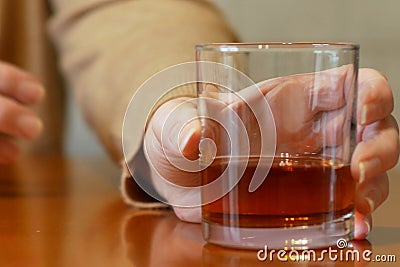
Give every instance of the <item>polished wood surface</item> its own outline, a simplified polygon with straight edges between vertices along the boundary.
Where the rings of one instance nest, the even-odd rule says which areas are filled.
[[[371,250],[374,255],[395,255],[397,262],[393,263],[332,261],[328,259],[323,262],[305,261],[301,262],[259,261],[257,257],[257,251],[246,251],[227,249],[211,245],[205,244],[202,238],[200,225],[180,222],[169,210],[136,210],[125,205],[121,199],[118,190],[119,170],[105,159],[76,158],[72,159],[56,156],[52,157],[23,158],[15,165],[0,167],[0,266],[34,267],[83,266],[136,266],[140,267],[155,266],[165,267],[230,266],[400,266],[400,185],[399,172],[391,171],[391,193],[389,199],[374,215],[374,228],[367,241],[352,243],[359,250]]]

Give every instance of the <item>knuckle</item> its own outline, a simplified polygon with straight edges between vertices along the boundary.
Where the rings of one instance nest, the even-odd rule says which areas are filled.
[[[381,72],[373,69],[366,68],[364,69],[360,69],[359,82],[360,89],[361,93],[360,96],[365,102],[369,102],[373,99],[374,100],[380,100],[384,102],[386,107],[392,109],[394,104],[393,101],[393,93],[391,88],[385,75]]]
[[[383,80],[387,82],[388,80],[386,75],[382,72],[378,70],[371,68],[362,68],[359,70],[360,78],[370,77],[374,77],[374,78],[378,77]]]
[[[18,89],[25,83],[29,84],[31,83],[35,85],[30,87],[29,86],[29,90],[33,90],[37,95],[44,94],[44,90],[38,79],[34,75],[23,70],[13,65],[6,63],[0,63],[0,92],[7,95],[14,96],[18,93]],[[43,90],[43,93],[39,92]]]

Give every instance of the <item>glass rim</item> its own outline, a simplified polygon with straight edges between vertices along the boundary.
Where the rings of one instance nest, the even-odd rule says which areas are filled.
[[[315,50],[313,49],[324,50],[359,50],[359,44],[342,42],[251,42],[247,43],[245,42],[241,43],[240,42],[236,43],[201,43],[195,45],[195,51],[212,51],[227,52],[252,51],[262,50],[285,49],[308,49]]]

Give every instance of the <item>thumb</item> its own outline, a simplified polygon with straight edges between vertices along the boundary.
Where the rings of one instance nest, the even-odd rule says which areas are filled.
[[[169,101],[160,106],[154,115],[151,121],[151,126],[155,136],[161,144],[165,151],[174,156],[182,155],[188,159],[193,160],[197,159],[199,153],[198,146],[200,141],[201,131],[200,121],[198,120],[197,107],[197,100],[193,98],[181,97]]]

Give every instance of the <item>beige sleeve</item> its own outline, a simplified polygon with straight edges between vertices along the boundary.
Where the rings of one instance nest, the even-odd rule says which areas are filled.
[[[89,0],[52,0],[54,14],[49,27],[50,33],[60,55],[61,67],[69,87],[73,89],[76,98],[87,122],[94,131],[114,161],[118,163],[123,162],[121,143],[121,131],[125,110],[135,90],[151,75],[167,67],[183,62],[194,60],[194,47],[195,43],[218,42],[231,42],[235,40],[235,36],[225,22],[218,10],[206,1],[194,0]],[[151,200],[139,190],[132,179],[126,178],[131,175],[125,171],[122,181],[122,191],[129,203],[140,206]],[[130,133],[135,147],[138,157],[142,156],[140,152],[143,128],[138,126],[136,132]],[[146,170],[141,173],[146,176]]]

